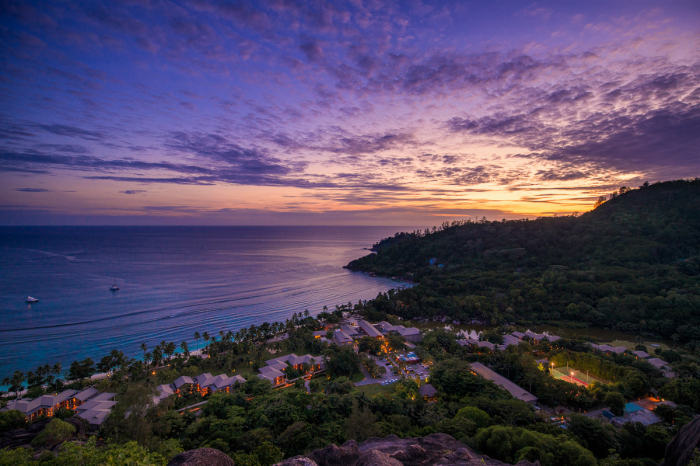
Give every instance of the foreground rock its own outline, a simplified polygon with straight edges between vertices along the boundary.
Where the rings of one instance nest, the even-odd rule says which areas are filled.
[[[275,466],[431,466],[435,465],[456,466],[502,466],[504,463],[476,453],[464,444],[445,434],[434,434],[427,437],[400,439],[394,435],[383,438],[372,438],[360,444],[353,440],[347,442],[341,446],[331,445],[319,450],[314,451],[308,455],[291,458],[279,463]],[[539,462],[520,461],[517,466],[539,466]]]
[[[700,447],[700,416],[683,427],[676,436],[667,446],[665,452],[665,458],[663,466],[687,466],[693,458],[695,449]]]
[[[210,448],[199,448],[201,449],[187,451],[179,454],[172,458],[168,464],[168,466],[234,466],[234,461],[224,453],[219,450]]]

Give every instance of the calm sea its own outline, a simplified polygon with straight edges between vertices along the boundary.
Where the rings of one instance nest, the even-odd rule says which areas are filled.
[[[151,347],[162,340],[179,342],[186,340],[194,350],[194,331],[216,333],[254,324],[283,320],[305,309],[316,315],[324,305],[332,309],[339,304],[371,298],[399,284],[388,279],[374,278],[341,268],[351,260],[367,254],[373,242],[405,228],[393,227],[11,227],[0,230],[0,378],[18,369],[29,370],[41,364],[62,362],[66,369],[71,361],[91,356],[95,361],[115,347],[132,356],[140,354],[139,345],[144,341]],[[38,298],[40,303],[29,305],[24,302],[28,296]],[[121,288],[115,292],[108,290],[114,282]]]

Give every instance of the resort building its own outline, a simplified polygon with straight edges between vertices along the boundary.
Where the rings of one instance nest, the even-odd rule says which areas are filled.
[[[368,336],[374,338],[383,338],[383,336],[373,325],[368,322],[364,320],[360,320],[359,325],[362,331]]]
[[[526,391],[511,381],[495,372],[481,363],[476,362],[470,364],[472,373],[480,376],[495,383],[510,393],[515,398],[525,402],[533,404],[537,402],[538,398],[532,394]]]
[[[287,381],[286,376],[283,372],[276,368],[271,366],[265,366],[259,369],[261,373],[257,376],[271,382],[273,386],[284,385]]]
[[[93,400],[97,399],[101,400],[106,397],[113,398],[115,394],[107,394],[97,395],[98,391],[92,387],[81,391],[73,390],[66,390],[60,393],[53,395],[44,395],[33,400],[27,399],[12,400],[0,411],[17,410],[23,413],[27,421],[32,421],[43,416],[52,417],[58,409],[63,408],[75,410],[82,406],[87,405]]]
[[[355,337],[359,336],[359,332],[358,332],[356,327],[348,325],[344,325],[339,329],[341,330],[346,334],[351,337]]]
[[[242,376],[238,375],[233,376],[229,377],[223,375],[219,375],[214,383],[211,388],[212,392],[222,392],[229,393],[237,384],[241,384],[247,382]]]
[[[333,339],[335,343],[342,346],[343,345],[353,345],[354,341],[352,337],[343,331],[342,330],[338,330],[334,332],[334,334]]]
[[[94,397],[80,406],[76,408],[77,416],[88,421],[92,425],[98,426],[102,424],[106,418],[111,413],[111,409],[116,405],[116,401],[113,400],[115,394],[111,393],[103,393]]]
[[[327,331],[326,330],[322,330],[320,331],[314,331],[313,334],[314,338],[319,339],[320,339],[326,336]]]
[[[621,346],[617,347],[613,347],[607,344],[599,345],[591,343],[588,344],[593,348],[605,353],[609,355],[610,353],[622,354],[627,351],[627,348]]]
[[[173,392],[179,396],[181,396],[181,393],[187,394],[191,393],[192,388],[195,384],[194,380],[188,376],[181,376],[176,379],[171,385]]]
[[[658,358],[651,358],[646,360],[662,373],[664,377],[671,378],[677,377],[676,375],[671,369],[669,363]]]
[[[649,359],[651,356],[647,353],[644,351],[633,351],[632,354],[633,354],[639,359]]]
[[[309,355],[298,356],[293,353],[266,361],[266,364],[279,370],[284,371],[288,365],[297,370],[304,370],[304,366],[308,366],[305,372],[307,374],[319,372],[325,370],[325,362],[322,356],[316,356],[316,357]]]
[[[425,399],[432,399],[436,396],[437,392],[437,388],[436,390],[431,384],[425,384],[419,388],[419,394]]]
[[[416,343],[422,341],[422,333],[418,328],[412,327],[407,328],[402,325],[392,325],[388,322],[382,321],[375,325],[387,333],[390,332],[395,332],[405,337],[406,341]]]
[[[504,344],[507,348],[507,346],[512,345],[517,346],[522,340],[513,334],[509,335],[507,334],[503,336],[504,342]]]

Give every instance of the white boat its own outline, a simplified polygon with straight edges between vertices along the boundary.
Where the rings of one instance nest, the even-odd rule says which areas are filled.
[[[116,284],[116,279],[113,284],[110,288],[111,291],[118,291],[119,289],[119,288]]]
[[[35,303],[39,302],[39,300],[30,296],[28,296],[26,300],[27,303]]]

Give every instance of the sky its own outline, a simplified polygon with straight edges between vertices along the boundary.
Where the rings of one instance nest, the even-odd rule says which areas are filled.
[[[113,2],[0,1],[0,225],[433,225],[456,219],[508,219],[588,212],[601,194],[640,183],[700,176],[700,4],[697,0],[652,2],[643,0],[569,1],[315,1],[125,0]]]

